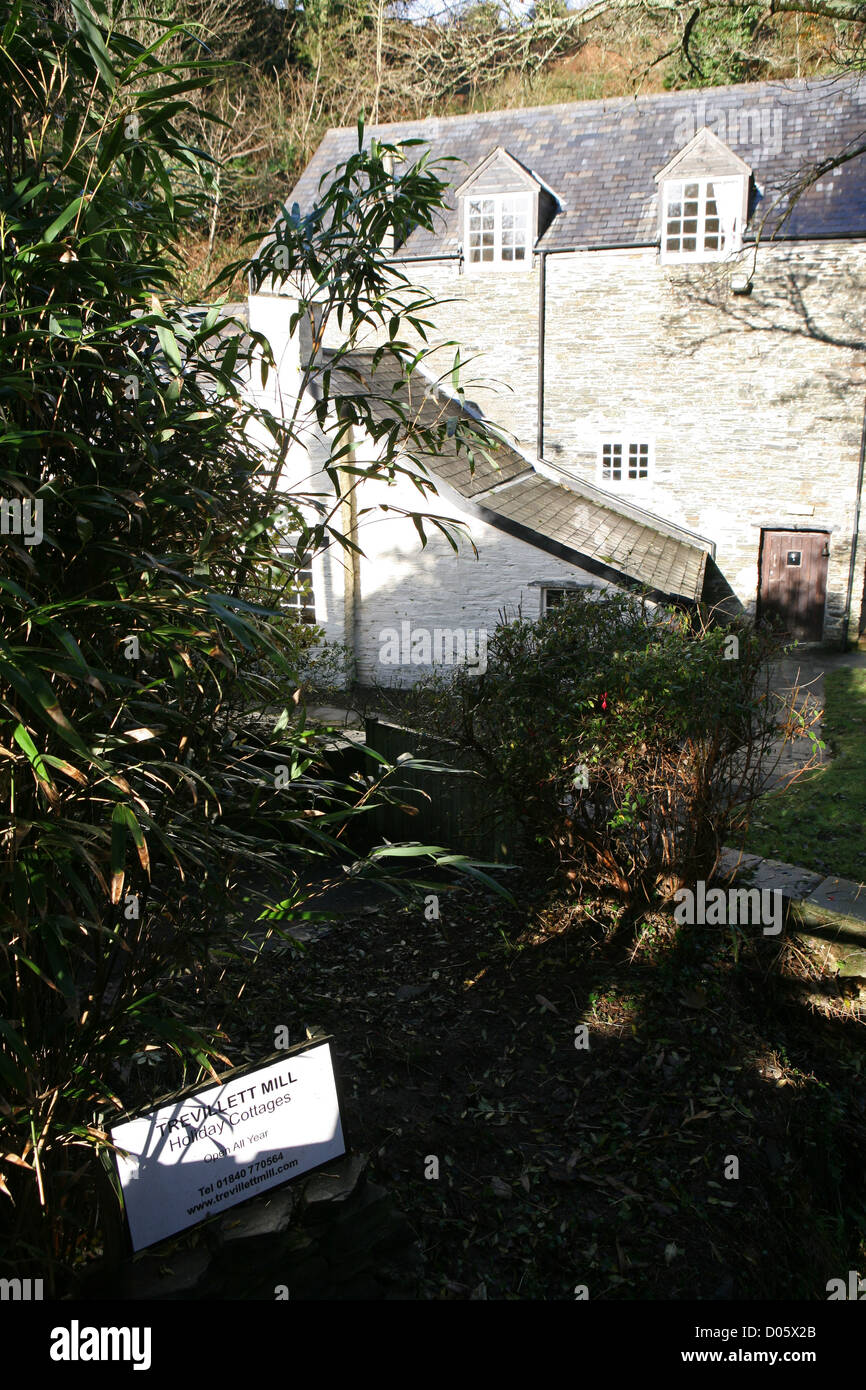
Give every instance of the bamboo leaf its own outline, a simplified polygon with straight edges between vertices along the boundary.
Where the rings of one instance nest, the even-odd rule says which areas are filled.
[[[48,243],[53,242],[59,234],[78,213],[84,201],[83,195],[74,199],[51,223],[45,230],[43,234],[43,240]]]
[[[39,780],[45,784],[54,792],[54,785],[47,771],[45,757],[40,754],[33,741],[23,724],[19,723],[13,731],[12,736],[26,754]]]

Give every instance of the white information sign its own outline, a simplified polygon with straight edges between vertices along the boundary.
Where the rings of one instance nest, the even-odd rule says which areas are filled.
[[[346,1153],[330,1046],[324,1042],[165,1105],[111,1129],[112,1141],[129,1156],[116,1155],[133,1246],[136,1251]]]

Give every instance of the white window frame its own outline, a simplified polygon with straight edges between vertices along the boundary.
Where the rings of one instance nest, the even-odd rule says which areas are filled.
[[[548,586],[543,586],[541,590],[541,616],[543,617],[568,601],[569,595],[575,591],[564,586],[550,585]],[[562,600],[551,604],[549,601],[549,595],[556,593],[562,595]]]
[[[532,192],[511,192],[498,194],[477,194],[467,193],[464,197],[463,234],[464,267],[473,273],[494,270],[523,271],[531,269],[534,240],[532,223],[534,199]],[[492,203],[493,229],[492,259],[485,261],[471,259],[472,246],[470,240],[472,205],[486,202]],[[504,205],[510,202],[518,205],[514,212],[522,209],[526,227],[525,254],[523,258],[510,260],[502,258],[503,244],[503,221]]]
[[[663,181],[662,191],[660,258],[663,264],[721,262],[742,249],[743,204],[745,179],[737,175],[724,175],[719,177],[707,176],[670,178]],[[714,228],[707,229],[708,220],[706,209],[708,188],[712,184],[714,195],[723,186],[730,191],[730,205],[736,209],[725,240],[724,214],[719,210],[719,247],[707,249],[704,245],[705,237],[716,235]],[[696,222],[694,233],[697,248],[688,251],[668,249],[669,231],[669,207],[677,202],[683,210],[680,219],[680,241],[686,239],[686,221]],[[686,188],[697,188],[697,196],[689,200],[697,204],[696,217],[686,220],[685,196]]]
[[[281,600],[281,610],[287,614],[293,616],[300,623],[310,626],[317,626],[315,577],[312,552],[300,557],[300,563],[296,572],[297,586],[285,590]],[[295,557],[300,538],[298,534],[289,534],[278,543],[278,552],[282,555]]]
[[[601,486],[613,488],[632,487],[645,487],[653,481],[654,465],[654,441],[651,436],[636,431],[625,434],[606,433],[600,436],[598,443],[597,466],[597,481]],[[618,452],[621,478],[605,477],[605,466],[617,457]],[[629,477],[633,460],[638,471],[645,460],[646,470],[644,476]]]

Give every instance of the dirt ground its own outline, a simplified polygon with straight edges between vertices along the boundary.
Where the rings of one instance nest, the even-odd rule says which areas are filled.
[[[513,907],[485,889],[437,890],[439,920],[431,895],[405,906],[356,901],[324,928],[308,932],[304,949],[282,942],[262,955],[253,973],[232,965],[222,980],[224,1026],[232,1057],[254,1060],[272,1051],[273,1028],[286,1024],[293,1044],[315,1027],[332,1034],[345,1096],[345,1121],[350,1148],[371,1155],[371,1175],[391,1192],[416,1231],[424,1256],[423,1275],[407,1284],[406,1297],[425,1299],[571,1300],[583,1285],[591,1299],[827,1299],[826,1282],[864,1261],[866,1218],[862,1172],[866,1119],[862,1078],[865,1032],[858,997],[818,971],[802,947],[739,928],[679,927],[662,914],[631,922],[611,903],[562,901],[545,882],[512,876]]]

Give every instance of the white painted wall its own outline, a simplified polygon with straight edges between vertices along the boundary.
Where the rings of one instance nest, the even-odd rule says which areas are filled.
[[[255,367],[246,384],[251,400],[287,423],[294,416],[295,439],[285,458],[277,489],[279,494],[290,494],[311,523],[319,518],[323,508],[336,530],[341,528],[341,516],[330,481],[322,468],[328,457],[328,448],[312,414],[313,400],[307,392],[298,406],[298,396],[301,378],[298,334],[289,335],[290,319],[297,306],[297,299],[288,294],[258,294],[249,296],[250,328],[263,334],[270,344],[278,369],[271,371],[263,387],[259,370]],[[336,542],[315,555],[312,567],[317,619],[327,641],[343,643],[347,640],[344,618],[345,553]],[[251,421],[247,431],[254,442],[266,447],[269,437],[267,430],[258,421]]]
[[[409,478],[398,477],[394,482],[364,480],[357,488],[358,541],[364,555],[358,561],[360,601],[353,611],[351,600],[351,557],[335,542],[315,558],[313,567],[317,617],[327,640],[345,643],[355,650],[357,677],[361,683],[406,686],[430,673],[433,665],[413,660],[401,624],[410,623],[410,642],[426,632],[433,647],[437,633],[460,633],[476,657],[499,622],[521,615],[535,619],[541,612],[541,586],[579,583],[607,588],[591,575],[471,516],[455,499],[421,494]],[[297,341],[288,336],[288,322],[295,303],[286,295],[250,298],[250,324],[269,338],[280,370],[263,390],[255,372],[248,388],[257,400],[287,418],[294,408],[300,379]],[[334,507],[334,493],[321,465],[327,458],[327,443],[309,419],[310,399],[305,400],[297,418],[302,440],[291,449],[279,485],[311,508],[316,500],[332,509],[334,528],[344,529],[347,517]],[[456,553],[435,527],[426,523],[427,543],[424,547],[408,512],[433,514],[464,525]],[[388,632],[396,629],[401,641],[400,664],[392,663]],[[358,444],[357,462],[365,464],[375,459],[369,440]],[[424,651],[415,645],[415,658]]]
[[[365,482],[359,492],[359,508],[377,509],[359,517],[359,543],[365,555],[360,564],[361,607],[356,629],[356,657],[360,682],[405,686],[430,673],[432,666],[414,661],[403,640],[402,623],[411,623],[411,637],[417,641],[423,629],[433,646],[436,632],[461,630],[469,647],[477,654],[481,632],[489,636],[500,622],[519,616],[535,619],[541,612],[541,585],[600,584],[593,576],[471,516],[459,503],[439,496],[424,501],[409,480],[392,483]],[[423,547],[413,522],[394,509],[430,512],[463,524],[472,540],[459,538],[457,554],[438,530],[426,524],[427,544]],[[396,628],[400,638],[401,664],[392,664],[388,630]]]

